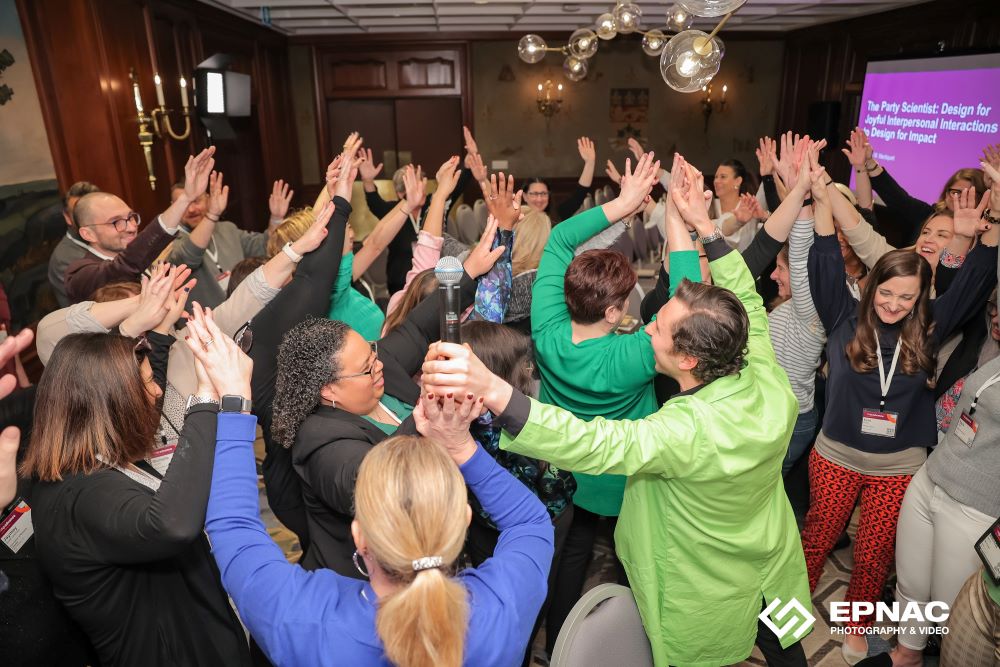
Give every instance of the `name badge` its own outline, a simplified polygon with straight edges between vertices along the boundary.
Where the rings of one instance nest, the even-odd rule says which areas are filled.
[[[148,461],[161,476],[165,476],[168,469],[177,445],[177,441],[168,441],[168,443],[153,451],[150,455]]]
[[[978,429],[978,423],[967,413],[963,411],[956,425],[954,433],[964,444],[971,448]]]
[[[895,437],[898,418],[898,413],[881,411],[870,409],[863,409],[862,413],[861,432],[867,435],[872,435],[891,438]]]
[[[0,518],[0,541],[16,554],[33,535],[33,527],[30,508],[23,498],[18,498],[13,505],[13,509]]]
[[[986,571],[996,585],[1000,585],[1000,520],[997,520],[975,544],[975,549],[985,566]]]

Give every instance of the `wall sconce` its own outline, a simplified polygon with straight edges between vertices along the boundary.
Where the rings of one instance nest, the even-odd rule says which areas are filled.
[[[138,134],[138,140],[143,151],[146,163],[149,182],[152,190],[155,190],[156,179],[153,168],[152,155],[151,151],[153,142],[153,135],[149,128],[152,118],[145,114],[140,92],[139,86],[134,68],[130,68],[129,76],[132,86],[139,127]]]
[[[702,111],[704,118],[704,131],[707,132],[709,121],[714,109],[712,98],[713,87],[710,83],[702,87],[703,95],[701,101]],[[728,85],[723,85],[722,90],[722,95],[718,105],[718,110],[720,113],[725,111],[726,107],[726,96],[728,89]]]
[[[563,83],[556,85],[551,80],[547,80],[543,83],[538,84],[536,102],[538,111],[548,120],[561,109],[562,102]]]
[[[164,129],[169,137],[177,141],[185,140],[190,136],[191,126],[187,87],[187,83],[184,77],[181,77],[179,82],[181,91],[182,105],[182,110],[185,126],[183,134],[176,134],[170,122],[169,114],[171,110],[165,106],[162,81],[159,75],[155,73],[154,78],[158,107],[151,112],[154,129],[157,136],[164,138]]]

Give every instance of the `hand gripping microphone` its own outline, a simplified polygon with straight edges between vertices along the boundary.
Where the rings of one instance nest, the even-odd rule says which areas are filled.
[[[461,343],[460,324],[461,309],[460,302],[460,284],[464,271],[462,263],[456,257],[446,256],[439,259],[434,270],[435,276],[439,282],[438,292],[440,299],[440,340],[459,344]]]

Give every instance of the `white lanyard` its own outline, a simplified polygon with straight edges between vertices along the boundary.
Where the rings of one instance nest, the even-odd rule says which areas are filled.
[[[129,468],[125,468],[120,466],[112,466],[117,470],[137,483],[146,487],[156,492],[159,488],[162,480],[137,467],[133,466]],[[99,454],[96,458],[102,462],[106,463]]]
[[[985,382],[978,390],[975,394],[969,410],[969,416],[972,416],[975,412],[980,395],[989,387],[1000,382],[1000,372],[998,372],[985,381]]]
[[[876,333],[876,351],[877,355],[880,379],[881,394],[880,409],[883,409],[885,405],[885,400],[889,390],[896,367],[901,347],[901,339],[897,339],[897,342],[891,364],[888,373],[888,378],[885,372],[882,358],[880,342]]]
[[[396,415],[379,400],[379,405],[390,418],[394,421],[397,426],[402,423],[398,416]]]

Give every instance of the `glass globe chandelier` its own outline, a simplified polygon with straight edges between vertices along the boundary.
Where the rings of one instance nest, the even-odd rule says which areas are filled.
[[[747,0],[678,0],[666,13],[664,26],[642,30],[642,9],[629,0],[618,0],[613,10],[599,15],[592,26],[583,27],[573,32],[565,46],[549,47],[542,37],[532,34],[523,36],[518,43],[518,55],[525,63],[534,64],[543,60],[547,52],[558,52],[566,56],[563,65],[564,75],[568,80],[576,82],[585,78],[589,69],[589,59],[597,53],[600,40],[613,40],[616,36],[634,33],[642,34],[641,48],[646,55],[660,58],[660,74],[669,87],[680,92],[694,92],[703,88],[719,70],[724,53],[724,46],[717,34],[732,15]],[[723,16],[711,33],[689,29],[695,17],[713,17]]]

